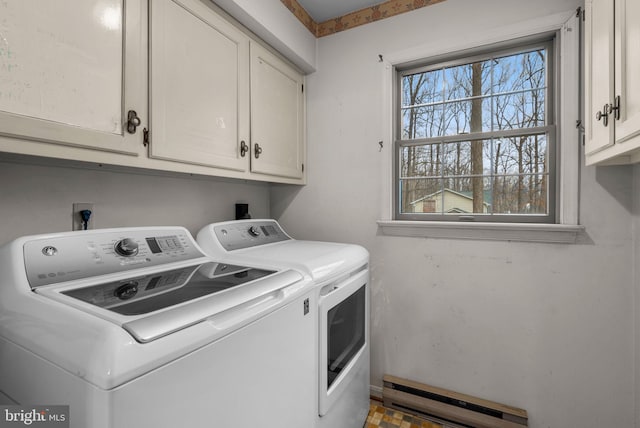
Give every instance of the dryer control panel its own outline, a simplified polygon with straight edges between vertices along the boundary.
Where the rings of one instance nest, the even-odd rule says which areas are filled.
[[[226,251],[230,251],[278,242],[292,239],[283,230],[275,220],[240,220],[235,222],[230,222],[220,223],[214,226],[214,232],[217,239],[220,244]]]
[[[149,266],[153,266],[204,257],[186,229],[180,228],[125,228],[72,232],[53,235],[34,236],[27,239],[23,246],[26,274],[31,288],[79,279],[126,271]]]

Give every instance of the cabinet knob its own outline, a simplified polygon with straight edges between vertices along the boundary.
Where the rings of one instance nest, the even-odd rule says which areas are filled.
[[[610,105],[609,104],[605,104],[602,110],[597,112],[596,115],[596,120],[598,121],[602,120],[604,127],[608,126],[609,107]]]
[[[259,158],[259,157],[263,150],[259,145],[260,144],[255,143],[254,146],[254,154],[256,159]]]
[[[245,141],[243,139],[240,144],[240,153],[241,157],[245,157],[246,153],[248,152],[249,148]]]
[[[609,104],[607,105],[608,109],[606,113],[611,114],[613,113],[615,121],[620,119],[620,96],[616,96],[613,104]]]
[[[127,120],[127,132],[131,134],[133,134],[136,132],[136,128],[141,125],[141,120],[138,116],[136,111],[134,110],[130,110],[128,111]]]

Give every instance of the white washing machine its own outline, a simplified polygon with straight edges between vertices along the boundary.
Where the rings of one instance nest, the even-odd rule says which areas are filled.
[[[317,397],[316,404],[317,426],[324,428],[363,428],[369,409],[369,347],[369,254],[364,248],[354,245],[325,242],[296,240],[287,235],[275,220],[264,219],[260,220],[241,220],[211,224],[203,228],[197,235],[197,241],[205,252],[229,263],[257,263],[276,268],[290,268],[299,271],[315,284],[318,302],[317,351],[318,376],[315,385]]]
[[[305,276],[291,269],[276,269],[259,263],[250,267],[218,262],[204,255],[186,229],[170,227],[95,230],[23,237],[0,248],[0,398],[22,406],[69,405],[71,428],[237,427],[303,428],[315,424],[314,392],[299,388],[315,381],[315,317],[309,308],[317,304],[317,294]]]

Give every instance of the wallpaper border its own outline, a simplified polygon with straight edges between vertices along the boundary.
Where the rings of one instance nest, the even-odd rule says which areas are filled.
[[[318,38],[326,36],[362,25],[408,12],[445,1],[446,0],[388,0],[377,5],[366,8],[335,18],[319,23],[315,22],[303,7],[299,4],[297,0],[280,0],[298,19],[308,30]]]

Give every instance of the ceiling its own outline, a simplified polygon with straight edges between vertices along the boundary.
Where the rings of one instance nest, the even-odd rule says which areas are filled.
[[[343,16],[349,13],[369,7],[384,2],[384,0],[297,0],[298,2],[312,18],[317,23],[323,22],[335,17]]]

